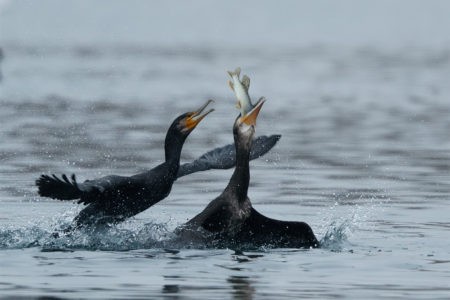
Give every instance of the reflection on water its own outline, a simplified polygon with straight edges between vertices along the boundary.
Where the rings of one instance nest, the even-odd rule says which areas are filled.
[[[252,281],[246,276],[230,276],[227,281],[231,286],[233,288],[233,292],[232,294],[234,299],[242,299],[249,300],[253,299],[253,295],[255,290],[251,285]]]

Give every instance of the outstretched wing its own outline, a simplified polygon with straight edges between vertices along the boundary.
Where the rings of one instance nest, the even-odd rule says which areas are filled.
[[[60,200],[67,200],[80,199],[78,203],[88,204],[96,201],[100,201],[107,197],[114,197],[113,193],[119,193],[122,186],[130,183],[131,178],[113,175],[93,180],[88,180],[82,183],[78,183],[76,180],[75,174],[72,174],[70,180],[64,173],[60,178],[53,174],[52,176],[46,175],[41,175],[39,179],[35,181],[38,188],[39,195],[42,196]]]
[[[192,173],[212,169],[228,169],[234,167],[236,163],[236,152],[234,143],[218,148],[214,149],[204,154],[197,159],[190,163],[187,163],[180,166],[177,176],[178,178]],[[254,140],[250,154],[250,160],[252,160],[261,157],[274,147],[281,137],[281,135],[273,135],[269,136],[259,136]]]
[[[137,189],[140,182],[134,182],[133,178],[129,177],[115,175],[107,176],[93,180],[88,180],[78,185],[79,189],[82,191],[80,199],[77,203],[82,203],[86,205],[93,202],[102,201],[106,200],[109,201],[125,196],[126,192],[125,191],[129,189],[130,186],[133,191],[133,183]]]
[[[52,176],[46,175],[42,175],[37,179],[35,183],[38,187],[38,192],[40,196],[54,198],[52,199],[67,200],[77,199],[81,197],[81,192],[76,181],[75,174],[72,174],[71,181],[64,173],[60,178],[53,174]]]

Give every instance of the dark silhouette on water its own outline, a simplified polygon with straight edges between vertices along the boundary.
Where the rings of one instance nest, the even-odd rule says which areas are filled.
[[[165,142],[165,162],[148,171],[129,177],[113,175],[93,180],[88,180],[82,183],[77,183],[74,174],[70,181],[66,175],[62,175],[62,180],[55,176],[42,175],[36,182],[40,195],[61,200],[81,199],[77,202],[87,205],[75,219],[77,225],[86,225],[100,223],[112,223],[122,221],[143,211],[168,196],[171,190],[173,182],[177,179],[181,151],[186,138],[199,123],[211,110],[202,115],[201,113],[212,100],[210,100],[197,111],[183,114],[174,120],[167,132]]]
[[[237,117],[233,127],[233,131],[236,148],[236,166],[233,174],[227,186],[220,196],[215,199],[199,214],[192,219],[178,231],[182,236],[196,231],[200,228],[211,234],[212,244],[219,247],[256,248],[264,246],[269,247],[302,248],[318,247],[319,243],[309,225],[303,222],[293,222],[276,220],[264,216],[254,209],[247,195],[250,177],[249,166],[249,157],[255,131],[256,119],[264,101],[263,101],[243,117]]]
[[[77,182],[73,174],[70,180],[65,174],[60,178],[54,175],[42,175],[36,182],[41,196],[62,200],[81,199],[77,202],[89,205],[75,218],[77,225],[82,225],[119,222],[144,210],[163,199],[169,194],[172,183],[178,178],[195,172],[213,169],[227,169],[235,166],[236,161],[235,146],[231,144],[211,150],[192,162],[179,166],[179,157],[182,145],[187,136],[195,126],[189,130],[182,132],[189,114],[189,113],[180,116],[175,120],[167,132],[165,145],[166,155],[166,162],[147,172],[129,177],[117,176],[113,175],[93,180],[88,180],[82,183]],[[251,153],[251,159],[257,158],[268,152],[280,139],[280,134],[270,136],[260,136],[255,139]],[[206,106],[189,117],[199,117],[201,112]]]
[[[236,164],[236,148],[234,143],[222,147],[216,148],[204,154],[192,162],[181,165],[177,175],[178,178],[195,172],[203,171],[213,169],[228,169],[234,167]],[[258,158],[262,156],[272,149],[282,136],[277,134],[278,135],[264,136],[259,136],[254,139],[250,154],[250,160]]]

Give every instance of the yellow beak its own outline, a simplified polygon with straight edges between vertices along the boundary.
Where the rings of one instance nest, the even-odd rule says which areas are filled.
[[[249,112],[243,117],[241,117],[241,121],[248,125],[255,125],[256,127],[256,120],[261,109],[263,104],[264,104],[265,100],[264,98],[261,98],[250,112]]]
[[[189,113],[190,115],[191,116],[186,119],[186,126],[189,131],[193,130],[200,122],[205,116],[214,111],[214,109],[211,109],[205,113],[201,115],[202,111],[211,103],[214,102],[214,101],[210,99],[201,107],[196,111],[194,112]]]

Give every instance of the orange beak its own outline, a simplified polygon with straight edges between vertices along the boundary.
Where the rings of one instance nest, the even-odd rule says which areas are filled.
[[[214,109],[210,109],[210,110],[203,114],[201,114],[204,109],[211,103],[215,101],[210,99],[201,107],[196,111],[194,112],[189,112],[190,116],[186,119],[186,128],[190,131],[194,129],[200,122],[205,116],[214,111]]]
[[[263,104],[264,104],[265,100],[264,98],[260,98],[252,110],[249,112],[243,117],[241,117],[241,121],[246,124],[248,125],[252,125],[256,126],[256,120],[261,109]]]

